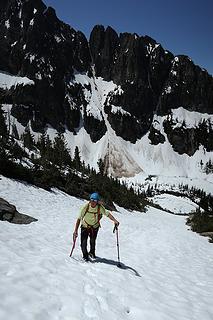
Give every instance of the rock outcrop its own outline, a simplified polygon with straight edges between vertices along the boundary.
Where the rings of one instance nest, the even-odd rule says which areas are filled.
[[[32,222],[38,221],[38,220],[25,214],[19,213],[16,209],[16,207],[5,200],[1,198],[0,199],[0,220],[3,221],[7,221],[11,223],[18,224],[29,224]]]

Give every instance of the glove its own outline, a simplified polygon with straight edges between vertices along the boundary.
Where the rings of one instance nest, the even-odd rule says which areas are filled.
[[[119,225],[119,223],[116,219],[116,222],[114,222],[114,227],[113,232],[114,234],[115,230],[117,230]]]
[[[119,223],[116,219],[116,222],[114,222],[116,227],[120,226],[119,225]]]

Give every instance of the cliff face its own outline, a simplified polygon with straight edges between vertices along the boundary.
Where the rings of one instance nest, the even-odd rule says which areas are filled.
[[[117,136],[134,143],[149,131],[150,142],[154,144],[164,143],[166,134],[175,151],[192,155],[202,143],[207,150],[213,151],[211,123],[206,128],[202,128],[205,139],[199,137],[201,130],[198,126],[192,130],[188,128],[177,129],[172,121],[164,121],[164,134],[152,126],[154,115],[168,115],[171,109],[182,107],[190,111],[213,113],[213,78],[204,70],[197,66],[186,56],[174,56],[154,40],[147,36],[125,33],[118,35],[111,27],[95,26],[88,41],[82,33],[73,29],[58,19],[53,9],[44,5],[41,0],[2,0],[0,4],[0,70],[4,73],[28,78],[34,82],[30,84],[17,83],[10,87],[0,86],[0,104],[12,104],[11,113],[19,122],[25,126],[30,122],[33,131],[43,132],[48,124],[62,133],[65,129],[76,133],[82,125],[89,134],[93,142],[99,141],[107,131],[109,126],[113,129]],[[108,83],[115,85],[113,90],[104,90],[103,85],[99,86],[99,76],[103,79],[104,86]]]
[[[31,119],[34,131],[41,131],[47,122],[58,130],[62,130],[65,124],[71,131],[79,120],[79,113],[78,109],[71,111],[66,100],[67,86],[67,82],[73,75],[75,69],[84,72],[88,71],[91,60],[87,41],[85,37],[81,32],[77,32],[69,26],[58,20],[55,13],[54,9],[48,8],[39,0],[19,1],[11,0],[1,3],[0,45],[2,49],[0,52],[0,69],[14,75],[25,76],[34,81],[34,86],[17,86],[6,92],[1,95],[1,102],[12,102],[16,109],[20,104],[30,106],[30,113],[35,115],[34,119]],[[32,118],[29,113],[28,118]]]

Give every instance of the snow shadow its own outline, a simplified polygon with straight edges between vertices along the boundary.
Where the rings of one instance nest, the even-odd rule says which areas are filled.
[[[106,264],[118,266],[118,262],[113,260],[108,259],[99,257],[98,256],[94,262],[97,263],[104,263]],[[124,264],[125,263],[120,262],[120,268],[125,270],[129,270],[133,271],[134,275],[140,277],[142,276],[133,268]]]

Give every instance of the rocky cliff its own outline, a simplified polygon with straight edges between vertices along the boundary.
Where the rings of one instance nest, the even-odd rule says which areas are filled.
[[[127,33],[118,34],[111,27],[95,26],[88,41],[84,35],[58,19],[53,8],[45,6],[41,0],[2,0],[0,4],[0,66],[1,74],[10,76],[27,77],[31,82],[24,83],[19,81],[11,85],[0,85],[0,104],[11,104],[11,114],[24,126],[30,125],[34,132],[44,132],[48,125],[61,132],[67,130],[77,135],[79,128],[84,127],[93,142],[100,140],[110,129],[118,136],[133,143],[149,132],[150,143],[156,145],[163,144],[167,137],[175,151],[181,154],[185,153],[192,156],[201,144],[209,151],[213,151],[212,138],[212,122],[207,122],[202,128],[198,126],[192,129],[187,127],[177,128],[174,124],[174,120],[164,120],[163,131],[153,125],[154,115],[164,116],[170,114],[172,109],[176,109],[182,107],[189,111],[213,114],[213,78],[204,70],[194,64],[189,57],[181,55],[175,56],[150,37]],[[105,88],[110,84],[110,90]]]

